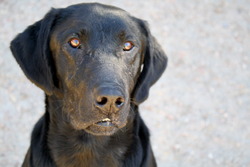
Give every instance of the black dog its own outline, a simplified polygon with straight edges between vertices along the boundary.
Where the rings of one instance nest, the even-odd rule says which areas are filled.
[[[44,115],[35,126],[32,134],[31,145],[23,163],[23,167],[99,167],[112,167],[116,166],[133,167],[152,167],[156,165],[149,139],[149,132],[138,112],[138,105],[147,99],[150,87],[156,82],[166,68],[167,58],[155,39],[151,35],[145,22],[132,16],[120,9],[99,4],[79,4],[60,9],[53,9],[41,20],[30,26],[22,33],[17,36],[11,43],[11,50],[15,58],[28,78],[46,93],[46,111]]]

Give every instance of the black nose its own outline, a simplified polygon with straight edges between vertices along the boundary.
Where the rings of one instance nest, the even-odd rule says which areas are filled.
[[[95,96],[96,99],[95,100],[96,106],[105,111],[113,111],[115,112],[120,110],[123,106],[125,102],[125,99],[122,93],[119,89],[115,88],[103,87],[101,87],[97,89]]]

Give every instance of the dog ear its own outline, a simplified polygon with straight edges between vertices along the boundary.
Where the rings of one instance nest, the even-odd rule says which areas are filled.
[[[158,80],[164,71],[167,65],[167,57],[161,47],[156,40],[151,34],[147,23],[141,20],[137,19],[142,31],[145,36],[147,41],[144,53],[143,68],[141,73],[137,81],[136,88],[135,86],[133,97],[134,103],[138,105],[147,99],[149,94],[149,90],[152,85]]]
[[[45,91],[46,95],[51,95],[54,87],[52,70],[53,72],[53,60],[50,52],[49,43],[50,33],[56,19],[58,13],[58,9],[51,9],[51,11],[47,13],[43,19],[30,26],[23,32],[17,35],[11,43],[10,49],[16,60],[27,77],[30,80],[36,85]]]

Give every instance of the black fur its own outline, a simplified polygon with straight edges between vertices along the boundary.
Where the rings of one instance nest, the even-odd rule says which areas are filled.
[[[131,16],[126,12],[117,8],[94,3],[95,4],[79,4],[60,9],[52,9],[43,19],[28,27],[24,32],[19,34],[11,43],[11,50],[16,60],[28,78],[46,93],[46,110],[44,116],[37,122],[32,133],[31,144],[23,163],[23,167],[77,167],[81,166],[86,167],[104,166],[111,167],[119,166],[128,167],[153,167],[157,165],[151,148],[148,129],[141,118],[138,111],[138,105],[147,99],[150,87],[157,81],[166,68],[167,58],[158,43],[151,34],[147,25],[144,21]],[[71,47],[69,41],[76,37],[81,44],[78,48]],[[128,51],[123,50],[123,45],[128,41],[132,42],[135,47]],[[108,118],[113,125],[104,126],[99,123]],[[99,102],[100,97],[105,97],[106,101]]]

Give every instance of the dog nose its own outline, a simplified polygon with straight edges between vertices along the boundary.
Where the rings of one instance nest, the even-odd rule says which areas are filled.
[[[101,87],[97,89],[95,102],[96,104],[96,106],[105,111],[115,111],[115,112],[120,110],[124,104],[125,103],[125,99],[120,90],[115,88],[103,87]]]

